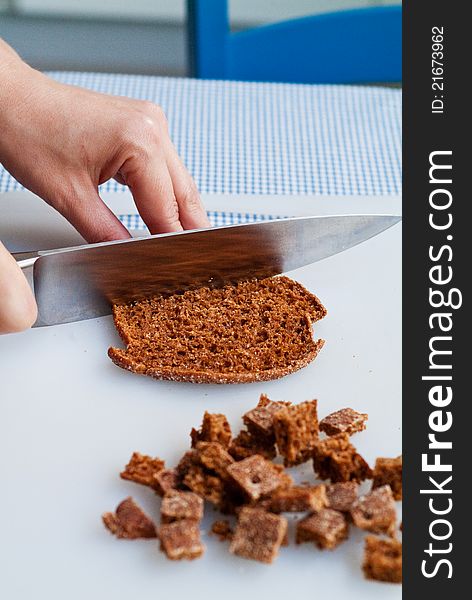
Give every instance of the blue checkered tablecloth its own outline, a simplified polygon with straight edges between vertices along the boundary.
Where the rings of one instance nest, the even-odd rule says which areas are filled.
[[[291,215],[279,215],[242,212],[228,211],[214,211],[207,211],[207,215],[213,227],[264,221],[282,218]],[[146,225],[139,215],[135,214],[119,214],[118,217],[127,229],[132,230],[142,230],[146,229]]]
[[[399,194],[401,190],[401,90],[376,87],[277,84],[217,81],[126,75],[62,72],[50,73],[57,80],[103,92],[151,100],[161,105],[167,114],[171,137],[202,193],[261,194],[384,195]],[[0,165],[0,192],[22,188]],[[123,191],[123,187],[114,181],[110,181],[101,187],[107,191]]]

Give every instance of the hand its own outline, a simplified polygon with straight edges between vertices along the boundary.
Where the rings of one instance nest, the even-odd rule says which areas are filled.
[[[32,326],[37,317],[37,309],[33,294],[22,272],[11,255],[0,242],[0,334],[7,333],[17,332]]]
[[[101,94],[58,83],[29,67],[21,61],[12,59],[0,72],[0,88],[6,79],[6,92],[0,92],[0,160],[15,178],[62,213],[89,242],[105,241],[129,237],[129,233],[102,201],[98,193],[98,185],[112,178],[129,186],[140,214],[152,233],[158,233],[205,227],[209,224],[195,185],[176,152],[168,133],[166,119],[161,108],[153,103]]]
[[[176,152],[168,134],[167,123],[161,108],[153,103],[101,94],[58,83],[27,66],[10,47],[0,40],[0,161],[16,179],[55,208],[71,222],[87,241],[94,242],[128,238],[130,234],[103,202],[98,193],[98,185],[112,178],[129,186],[139,212],[152,234],[205,227],[210,225],[193,181]],[[28,328],[36,319],[37,310],[31,290],[14,260],[0,243],[0,334]]]

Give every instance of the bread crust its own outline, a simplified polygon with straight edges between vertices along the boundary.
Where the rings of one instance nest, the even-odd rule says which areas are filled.
[[[314,348],[301,359],[292,363],[285,368],[278,368],[250,373],[219,373],[208,371],[196,371],[192,369],[181,369],[165,367],[158,369],[150,368],[129,358],[124,350],[111,347],[107,352],[114,364],[126,370],[139,374],[149,376],[156,379],[183,382],[209,384],[239,384],[275,380],[296,372],[306,366],[315,359],[326,341],[319,339],[314,344]]]
[[[279,364],[272,368],[255,368],[246,371],[231,368],[226,371],[224,369],[200,368],[196,365],[164,365],[148,364],[128,350],[139,342],[139,332],[136,327],[131,321],[133,316],[133,307],[129,308],[132,317],[127,316],[126,309],[121,306],[113,306],[113,315],[116,328],[127,349],[125,350],[113,347],[109,348],[108,355],[115,365],[132,372],[148,376],[160,380],[208,384],[230,384],[250,383],[277,379],[293,373],[306,366],[315,359],[324,344],[324,340],[320,339],[315,341],[312,336],[311,328],[312,323],[324,317],[327,311],[316,296],[307,291],[302,285],[283,276],[257,282],[248,282],[242,285],[252,286],[257,292],[259,285],[262,290],[274,285],[274,279],[284,293],[292,293],[294,297],[294,302],[305,303],[306,311],[303,315],[305,332],[309,331],[310,335],[304,334],[306,338],[303,354],[294,358],[288,358],[286,364]],[[205,289],[203,293],[207,295],[204,302],[208,302],[208,295],[212,293]]]

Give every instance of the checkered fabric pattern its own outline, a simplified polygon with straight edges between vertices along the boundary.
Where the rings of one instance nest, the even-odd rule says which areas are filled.
[[[229,211],[207,211],[208,217],[212,226],[221,226],[265,221],[282,218],[289,215],[277,215],[250,213],[245,213]],[[127,229],[134,230],[139,230],[146,229],[146,225],[139,215],[134,214],[132,215],[118,215],[118,217]]]
[[[167,114],[172,139],[201,191],[205,193],[260,194],[382,195],[399,194],[401,190],[401,91],[376,87],[278,84],[219,81],[107,74],[56,72],[50,74],[57,80],[102,92],[150,100],[161,105]],[[21,189],[20,185],[0,166],[0,192]],[[107,191],[122,191],[123,187],[113,180],[101,186]]]

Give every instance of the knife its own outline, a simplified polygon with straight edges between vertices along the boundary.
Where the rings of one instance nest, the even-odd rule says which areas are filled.
[[[376,235],[400,221],[402,217],[395,215],[344,215],[299,217],[150,236],[53,250],[14,254],[18,264],[23,270],[34,292],[38,308],[38,317],[35,327],[65,323],[98,317],[111,313],[111,305],[124,303],[151,295],[176,293],[204,285],[217,286],[252,278],[259,278],[287,272],[331,256],[358,244]]]

